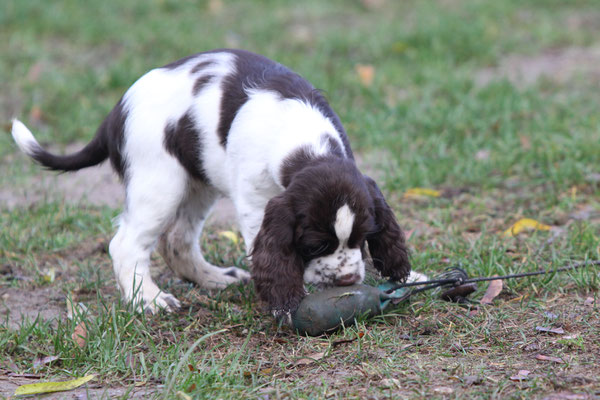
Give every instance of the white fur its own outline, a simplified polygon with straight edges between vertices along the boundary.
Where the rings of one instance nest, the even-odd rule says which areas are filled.
[[[423,282],[429,280],[429,277],[426,275],[412,270],[409,275],[406,282],[408,283],[415,282]]]
[[[348,240],[352,232],[355,216],[348,205],[344,204],[343,206],[339,208],[336,214],[336,219],[334,223],[334,228],[335,232],[340,244],[345,244]]]
[[[33,155],[34,151],[38,148],[40,148],[40,146],[29,129],[21,122],[17,119],[13,119],[12,130],[12,134],[13,138],[20,149],[22,151],[29,156]]]

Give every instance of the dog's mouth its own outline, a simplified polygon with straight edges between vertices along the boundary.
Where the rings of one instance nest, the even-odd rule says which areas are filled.
[[[305,286],[308,292],[310,293],[336,287],[340,287],[349,286],[361,283],[360,275],[356,274],[349,274],[339,277],[332,277],[326,281],[305,283]]]

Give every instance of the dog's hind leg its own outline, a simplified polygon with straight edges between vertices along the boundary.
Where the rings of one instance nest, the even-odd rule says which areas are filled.
[[[223,268],[215,266],[206,261],[202,255],[199,241],[204,223],[214,202],[218,196],[216,190],[204,185],[196,185],[191,187],[186,197],[177,210],[176,218],[169,228],[160,238],[158,250],[171,269],[180,276],[201,286],[208,289],[223,288],[231,284],[239,282],[247,282],[251,279],[248,272],[235,267]]]
[[[151,160],[157,168],[143,168],[139,165],[132,166],[130,175],[127,180],[126,206],[118,221],[119,228],[109,247],[117,282],[126,301],[133,301],[135,306],[142,306],[145,310],[154,312],[161,308],[169,310],[180,306],[178,300],[173,296],[160,290],[151,278],[149,267],[151,254],[160,236],[174,219],[179,205],[185,196],[187,188],[187,175],[182,167],[173,159],[157,156]]]

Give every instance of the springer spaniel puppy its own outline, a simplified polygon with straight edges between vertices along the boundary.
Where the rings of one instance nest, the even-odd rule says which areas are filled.
[[[401,281],[409,277],[410,265],[404,235],[376,183],[358,170],[342,124],[321,93],[308,82],[287,68],[262,56],[245,51],[225,49],[196,54],[148,72],[130,87],[100,126],[95,137],[79,152],[69,155],[53,155],[42,148],[24,124],[14,119],[12,134],[19,148],[40,164],[52,170],[71,171],[99,164],[108,158],[126,187],[126,205],[118,220],[118,230],[109,247],[117,281],[123,297],[152,312],[179,307],[180,303],[173,295],[160,290],[151,278],[149,267],[151,253],[156,247],[174,273],[205,288],[220,288],[251,278],[247,272],[236,267],[220,268],[208,263],[201,253],[199,239],[205,219],[217,197],[228,196],[233,202],[251,264],[251,276],[259,295],[277,318],[287,320],[306,294],[304,284],[312,284],[319,288],[360,283],[366,273],[361,250],[367,241],[375,266],[383,276]]]

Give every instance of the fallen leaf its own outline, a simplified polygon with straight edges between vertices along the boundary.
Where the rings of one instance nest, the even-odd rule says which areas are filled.
[[[16,389],[14,395],[27,395],[48,393],[72,390],[82,385],[95,378],[95,375],[87,375],[87,376],[68,381],[58,382],[44,382],[22,385]]]
[[[239,237],[235,232],[231,231],[221,231],[217,234],[221,237],[229,239],[234,245],[237,245],[239,242]]]
[[[380,382],[382,388],[396,388],[400,389],[401,387],[400,382],[398,379],[392,378],[384,378],[386,379],[382,379]]]
[[[499,280],[494,280],[490,281],[489,285],[486,291],[486,292],[480,301],[481,304],[491,304],[494,298],[498,296],[502,290],[503,286],[503,284],[502,280],[497,279]]]
[[[181,391],[177,391],[176,393],[176,397],[180,399],[187,400],[192,400],[192,397]]]
[[[33,362],[33,369],[37,369],[43,366],[59,359],[59,357],[54,355],[52,356],[48,356],[41,358],[36,358]]]
[[[188,393],[193,391],[196,390],[196,385],[197,384],[193,383],[186,389],[186,393],[187,391]]]
[[[367,87],[371,85],[373,81],[375,73],[375,67],[372,65],[355,64],[355,70],[358,76],[359,80],[362,85]]]
[[[434,392],[444,394],[450,394],[454,393],[454,389],[453,389],[449,387],[437,387],[433,388],[433,390]]]
[[[87,340],[87,328],[85,323],[84,322],[80,322],[75,328],[73,334],[72,333],[72,338],[78,345],[81,348],[85,347]]]
[[[46,270],[45,270],[43,275],[42,278],[46,283],[51,283],[55,281],[56,273],[56,269],[54,268],[50,268]]]
[[[404,198],[409,198],[430,197],[439,197],[441,194],[441,192],[437,190],[426,188],[420,188],[416,187],[418,188],[411,188],[407,190],[404,194]]]
[[[67,314],[67,318],[73,320],[74,318],[84,314],[88,311],[87,307],[83,303],[79,303],[73,304],[73,301],[71,297],[68,297],[66,301]]]
[[[559,327],[557,328],[553,328],[540,326],[536,326],[536,331],[548,333],[559,334],[563,334],[565,333],[563,328]]]
[[[29,119],[31,120],[32,124],[39,124],[43,118],[43,114],[41,108],[38,106],[34,105],[31,109],[29,115]]]
[[[542,361],[549,361],[557,363],[564,363],[564,361],[560,358],[551,356],[547,356],[540,354],[539,354],[535,356],[536,359]]]
[[[589,306],[593,306],[595,303],[595,299],[591,297],[587,297],[585,301],[584,300],[584,305]]]
[[[504,236],[508,237],[517,235],[521,232],[528,229],[539,230],[547,231],[551,229],[551,226],[546,225],[539,222],[533,219],[523,218],[515,223],[508,229],[504,232]]]
[[[325,354],[325,352],[317,352],[304,357],[299,359],[295,362],[295,365],[308,365],[313,363],[323,358]]]
[[[515,381],[520,381],[527,380],[529,375],[530,371],[526,370],[519,370],[517,374],[510,377],[510,380]]]
[[[572,340],[577,338],[580,336],[577,334],[572,334],[570,335],[566,335],[561,338],[567,340]]]

